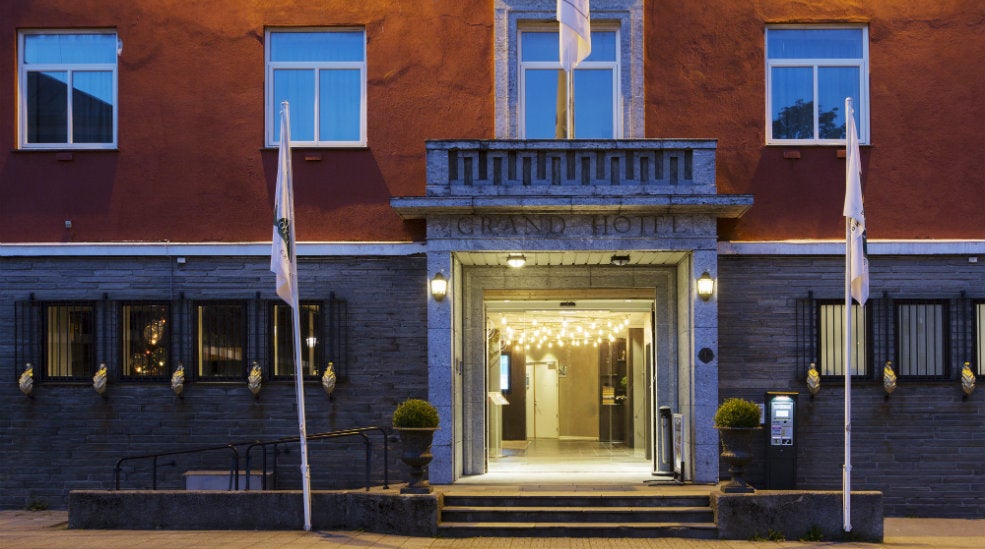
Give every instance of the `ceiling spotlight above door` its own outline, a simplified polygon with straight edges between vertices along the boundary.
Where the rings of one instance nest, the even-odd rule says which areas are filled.
[[[623,266],[627,265],[630,261],[630,257],[627,253],[627,255],[612,255],[610,260],[613,265],[619,266]]]
[[[526,259],[524,255],[520,253],[510,253],[506,259],[507,265],[513,268],[519,268],[524,266],[526,262]]]

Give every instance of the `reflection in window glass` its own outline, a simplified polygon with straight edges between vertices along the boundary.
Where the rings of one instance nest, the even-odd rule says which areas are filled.
[[[549,31],[523,31],[520,40],[520,58],[523,134],[526,139],[550,139],[567,137],[567,83],[564,71],[560,69],[558,33]],[[617,31],[594,31],[592,35],[592,54],[573,71],[574,137],[606,139],[615,138],[616,99],[618,76]]]
[[[844,101],[847,96],[852,98],[861,141],[867,143],[867,93],[864,87],[863,75],[867,74],[867,32],[865,28],[771,28],[766,31],[767,53],[767,72],[769,96],[769,142],[793,141],[819,143],[843,144],[846,134]]]
[[[246,375],[246,310],[244,305],[239,303],[210,303],[195,305],[195,336],[197,368],[197,375],[204,379],[238,379]]]
[[[170,339],[169,308],[168,304],[140,304],[138,305],[123,305],[122,313],[123,375],[127,377],[166,378],[170,372],[169,357]]]
[[[69,34],[31,31],[22,35],[21,62],[21,91],[22,145],[78,147],[111,146],[115,143],[117,37],[113,33]]]
[[[291,307],[285,304],[275,303],[272,308],[272,334],[273,373],[274,377],[294,377],[294,353],[293,314]],[[299,313],[301,330],[300,336],[302,349],[302,369],[305,376],[317,376],[323,350],[327,342],[323,341],[321,315],[322,308],[320,304],[302,303]]]
[[[365,51],[365,36],[362,30],[341,29],[318,31],[269,31],[268,36],[267,81],[272,83],[267,95],[268,145],[275,146],[280,138],[279,115],[282,101],[288,101],[290,106],[292,143],[303,145],[359,145],[365,143],[365,80],[366,76]]]

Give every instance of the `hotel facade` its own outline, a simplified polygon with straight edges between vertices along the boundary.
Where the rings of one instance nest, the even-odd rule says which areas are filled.
[[[638,461],[640,482],[660,477],[711,486],[726,474],[712,417],[719,403],[733,395],[765,404],[769,392],[794,393],[792,479],[797,488],[841,489],[845,370],[852,376],[853,489],[882,491],[887,515],[981,517],[985,511],[985,391],[982,387],[985,333],[985,7],[980,0],[922,3],[830,1],[805,4],[592,0],[592,54],[572,72],[573,136],[561,123],[568,86],[559,65],[553,0],[242,2],[15,0],[0,6],[0,39],[10,53],[0,61],[0,281],[0,363],[6,370],[0,427],[6,457],[0,477],[0,507],[65,506],[70,489],[113,489],[116,462],[127,456],[297,435],[290,312],[276,296],[269,266],[280,102],[289,100],[308,433],[390,424],[393,407],[407,398],[428,398],[440,411],[429,481],[440,486],[487,474],[531,444],[592,444]],[[844,360],[845,97],[852,97],[860,140],[871,293],[864,307],[854,305],[853,360]],[[359,441],[311,444],[314,488],[353,487],[363,482]],[[774,486],[769,421],[747,479],[756,487]],[[161,487],[181,487],[183,469],[223,468],[224,455],[161,466]],[[298,487],[295,449],[277,458],[277,486]],[[148,488],[148,468],[130,463],[121,470],[123,487]],[[321,384],[329,363],[338,379],[330,397]],[[380,483],[384,464],[377,458],[370,475]],[[447,281],[446,294],[430,291],[435,278]]]

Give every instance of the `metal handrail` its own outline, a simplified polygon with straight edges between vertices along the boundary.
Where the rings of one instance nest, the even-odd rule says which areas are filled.
[[[230,469],[231,477],[238,489],[239,463],[239,453],[235,446],[240,446],[251,443],[238,443],[219,446],[204,447],[185,450],[138,455],[130,456],[126,456],[118,460],[114,468],[115,486],[115,490],[120,490],[120,475],[122,468],[122,464],[126,461],[145,459],[152,459],[152,489],[157,490],[157,459],[160,457],[229,449],[232,453],[232,464]]]
[[[246,446],[246,490],[250,490],[250,453],[252,449],[259,446],[264,450],[263,469],[263,478],[265,483],[267,469],[266,446],[300,442],[300,436],[264,441],[252,441],[174,451],[127,456],[119,459],[114,468],[114,490],[120,490],[120,479],[123,462],[147,459],[152,460],[152,489],[157,490],[157,480],[158,458],[162,457],[222,450],[229,450],[232,455],[231,461],[229,490],[239,489],[239,446]],[[306,441],[355,436],[360,436],[363,440],[366,450],[365,467],[366,489],[370,489],[371,449],[371,443],[366,433],[376,431],[382,433],[384,457],[384,489],[389,489],[389,466],[388,433],[385,427],[363,427],[307,435]]]
[[[361,436],[365,447],[365,469],[366,491],[370,489],[371,452],[372,446],[370,441],[366,434],[372,431],[378,431],[382,434],[384,457],[384,489],[389,489],[388,461],[389,457],[388,444],[388,433],[384,427],[364,427],[314,434],[305,436],[307,441],[356,436]],[[250,490],[251,453],[254,448],[259,447],[263,450],[261,489],[265,489],[267,467],[266,446],[275,446],[274,457],[276,464],[276,446],[281,444],[294,443],[300,443],[300,436],[296,436],[268,441],[258,441],[249,444],[245,451],[245,467],[247,474],[245,485],[245,490]]]

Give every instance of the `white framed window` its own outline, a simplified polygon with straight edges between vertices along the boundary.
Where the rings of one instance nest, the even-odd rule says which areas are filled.
[[[819,372],[821,376],[843,377],[845,373],[845,302],[824,302],[817,303],[817,325]],[[853,302],[852,307],[852,324],[851,373],[852,377],[865,377],[869,376],[866,325],[863,307]]]
[[[117,62],[119,43],[114,31],[99,31],[31,30],[19,32],[18,40],[19,146],[25,149],[114,149],[117,145]]]
[[[520,137],[527,139],[545,139],[566,138],[567,79],[559,60],[559,38],[557,30],[531,29],[520,31],[519,47]],[[619,125],[619,31],[614,29],[592,31],[592,53],[572,71],[573,127],[574,138],[609,139],[621,137]]]
[[[766,29],[766,132],[768,144],[783,145],[844,145],[846,136],[844,99],[852,96],[860,143],[869,143],[868,44],[867,28],[863,26],[816,26],[774,26]]]
[[[266,31],[266,146],[276,147],[279,139],[279,111],[281,102],[287,100],[290,106],[292,144],[300,146],[329,147],[363,146],[367,143],[366,130],[366,42],[364,29],[274,29]]]

